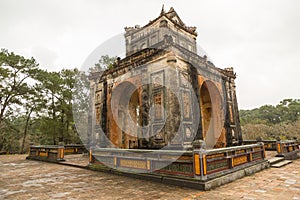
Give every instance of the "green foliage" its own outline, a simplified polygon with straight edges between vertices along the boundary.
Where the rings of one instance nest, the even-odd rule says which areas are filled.
[[[38,78],[42,84],[44,88],[43,90],[44,94],[44,98],[46,101],[45,107],[47,112],[44,115],[44,121],[46,121],[49,126],[47,136],[52,136],[52,143],[56,144],[59,142],[63,142],[70,143],[70,137],[71,137],[77,134],[75,130],[73,130],[72,98],[72,91],[75,82],[75,78],[79,72],[77,69],[64,69],[59,72],[51,72],[43,71]],[[44,125],[44,123],[41,124]]]
[[[35,78],[39,71],[38,65],[34,59],[26,59],[22,56],[16,55],[7,51],[7,50],[2,49],[0,53],[0,127],[3,122],[13,111],[12,107],[15,106],[22,105],[24,100],[28,98],[34,91],[33,87],[29,83],[30,79]]]
[[[283,99],[279,104],[275,106],[269,105],[265,105],[255,109],[251,110],[240,110],[240,117],[244,139],[254,139],[258,137],[261,137],[265,139],[275,139],[279,137],[283,139],[291,139],[294,137],[300,138],[300,99]]]
[[[107,69],[112,69],[114,66],[115,61],[116,63],[117,57],[109,57],[109,55],[102,55],[98,62],[98,64],[97,62],[93,68],[90,68],[90,72],[101,72],[106,70]]]
[[[0,151],[6,151],[12,153],[20,152],[23,153],[27,148],[30,143],[39,144],[56,144],[59,142],[72,143],[76,143],[80,142],[74,123],[72,111],[72,91],[75,82],[75,78],[80,72],[76,69],[64,69],[59,72],[49,72],[39,69],[38,65],[33,58],[27,59],[6,50],[1,50],[0,55]]]
[[[279,103],[279,104],[275,106],[269,105],[265,105],[255,109],[251,110],[240,110],[240,114],[241,122],[242,125],[249,124],[264,124],[271,125],[283,123],[291,123],[297,121],[300,117],[300,99],[284,99],[284,100]]]

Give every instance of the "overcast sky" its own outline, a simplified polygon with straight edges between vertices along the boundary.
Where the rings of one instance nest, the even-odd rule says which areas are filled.
[[[80,68],[85,60],[95,48],[112,37],[124,32],[124,26],[144,25],[159,15],[163,3],[167,11],[172,5],[185,24],[189,26],[196,26],[198,34],[197,42],[207,53],[217,67],[234,67],[238,76],[236,82],[239,107],[244,110],[267,104],[276,104],[284,98],[300,98],[300,83],[299,79],[300,69],[300,0],[229,0],[161,1],[157,0],[141,1],[111,0],[107,1],[85,0],[53,0],[49,1],[31,0],[0,0],[0,48],[4,48],[27,57],[35,57],[43,69],[57,70],[76,67]]]

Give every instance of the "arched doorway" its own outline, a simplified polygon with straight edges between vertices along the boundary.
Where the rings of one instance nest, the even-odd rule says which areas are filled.
[[[222,135],[224,121],[223,123],[223,117],[222,101],[221,96],[218,89],[213,82],[209,81],[205,81],[202,85],[200,89],[200,100],[202,120],[202,134],[207,148],[213,148],[216,146],[220,146],[219,144],[217,145],[217,143],[225,143],[225,136]],[[220,145],[223,146],[225,145]]]
[[[140,107],[139,92],[135,85],[127,81],[125,81],[115,87],[112,93],[112,97],[111,101],[112,101],[111,108],[113,113],[113,117],[116,123],[117,129],[117,133],[111,133],[116,135],[112,136],[116,142],[118,148],[138,148],[138,137],[140,122]],[[114,128],[110,129],[114,131]]]

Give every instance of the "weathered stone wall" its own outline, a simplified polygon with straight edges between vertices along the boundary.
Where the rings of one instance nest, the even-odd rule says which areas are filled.
[[[101,125],[106,131],[106,135],[111,142],[111,147],[115,146],[121,148],[161,148],[169,144],[173,148],[183,148],[190,145],[195,138],[205,140],[208,148],[212,148],[223,147],[232,145],[234,141],[239,141],[238,129],[239,123],[237,113],[237,109],[234,83],[233,78],[229,78],[222,74],[216,69],[214,73],[210,71],[201,71],[201,68],[197,68],[192,65],[179,56],[167,51],[165,53],[154,58],[141,65],[134,65],[135,67],[126,72],[115,71],[116,76],[111,76],[108,72],[102,79],[98,85],[99,89],[96,93],[96,102],[100,102],[100,106],[96,103],[96,124]],[[197,112],[193,107],[197,105],[193,100],[193,95],[198,103]],[[106,89],[104,83],[107,83]],[[102,108],[106,105],[106,109]],[[199,123],[196,123],[198,118]],[[106,90],[106,96],[104,94]]]
[[[181,20],[173,8],[166,12],[162,10],[160,16],[143,27],[125,27],[126,57],[116,63],[113,69],[106,70],[98,82],[95,97],[95,135],[100,135],[102,129],[104,133],[97,142],[101,144],[100,146],[126,148],[161,148],[167,146],[171,148],[190,148],[193,140],[204,140],[207,148],[216,148],[241,144],[242,140],[234,80],[235,76],[232,68],[222,69],[216,67],[206,57],[197,55],[196,42],[197,33],[195,27],[187,27]]]

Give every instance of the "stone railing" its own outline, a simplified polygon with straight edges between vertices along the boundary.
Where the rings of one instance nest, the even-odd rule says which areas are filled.
[[[64,161],[64,146],[46,145],[42,145],[44,146],[30,146],[29,153],[27,159],[41,160],[53,162],[57,162]]]
[[[158,150],[126,149],[120,149],[100,148],[102,149],[97,149],[90,152],[90,164],[100,164],[117,170],[137,172],[140,173],[149,173],[170,174],[175,175],[192,177],[194,176],[193,169],[193,155],[192,151],[163,150]]]
[[[198,150],[194,150],[193,154],[194,160],[194,169],[196,178],[203,180],[214,178],[218,176],[233,172],[253,165],[264,160],[265,158],[265,152],[263,143],[258,143],[258,144],[233,147],[217,149],[210,150],[206,150],[206,151],[202,149]]]
[[[67,144],[69,145],[64,145],[64,151],[65,155],[70,154],[81,154],[88,151],[86,149],[84,146],[85,145],[75,144]]]
[[[259,143],[257,144],[209,150],[199,149],[191,151],[159,150],[141,150],[119,149],[111,149],[107,148],[95,149],[90,152],[90,163],[103,165],[117,170],[143,173],[164,174],[189,177],[202,180],[206,180],[246,168],[264,161],[265,159],[265,152],[263,143]]]
[[[277,156],[282,156],[288,159],[294,159],[298,157],[297,154],[299,151],[299,142],[295,140],[286,140],[284,141],[277,141]]]
[[[265,150],[272,151],[276,151],[277,149],[277,141],[275,140],[260,140],[262,141],[254,140],[243,140],[243,145],[255,144],[259,142],[263,142],[264,144]]]

